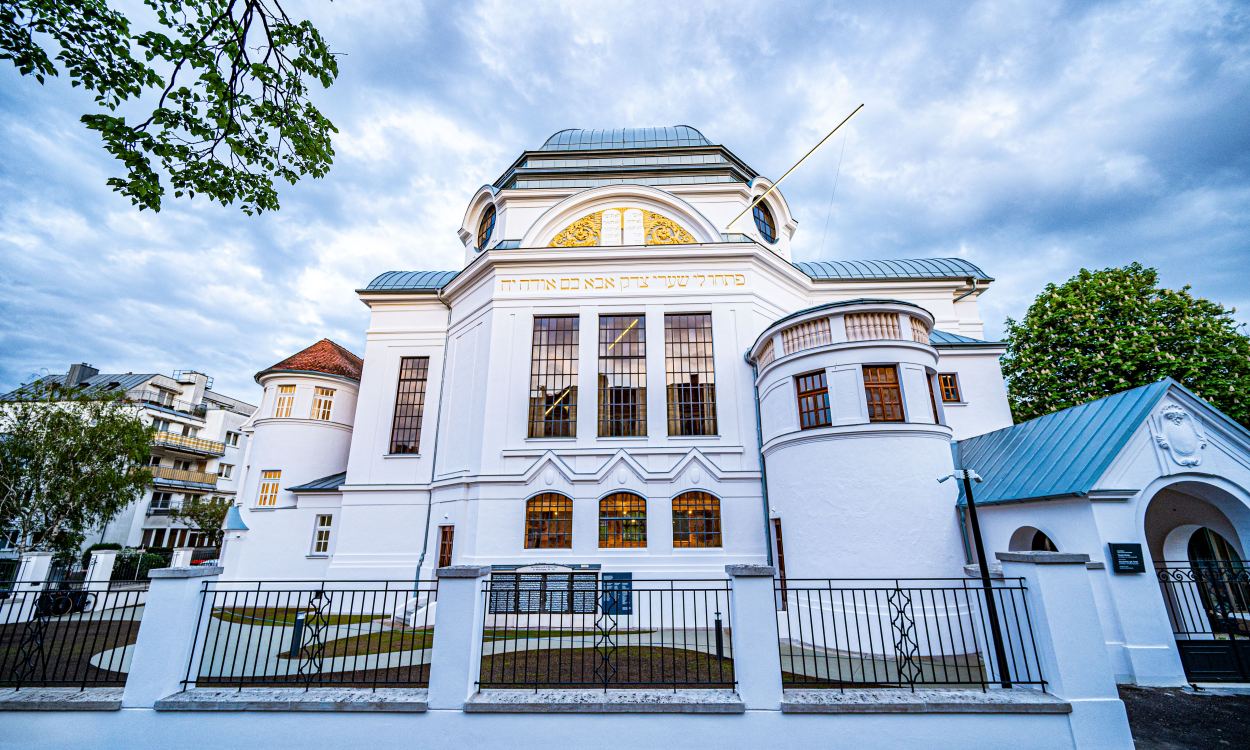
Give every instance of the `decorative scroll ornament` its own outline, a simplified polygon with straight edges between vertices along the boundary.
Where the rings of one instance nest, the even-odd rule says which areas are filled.
[[[696,244],[697,240],[690,232],[673,220],[659,213],[632,208],[617,207],[587,214],[568,225],[551,240],[548,247],[573,247],[639,245],[669,245]],[[642,219],[640,227],[636,219],[640,214]]]
[[[1167,452],[1176,464],[1187,467],[1198,466],[1202,459],[1200,451],[1207,446],[1207,440],[1194,418],[1183,408],[1176,404],[1168,404],[1159,413],[1157,419],[1158,430],[1155,438],[1159,447]]]

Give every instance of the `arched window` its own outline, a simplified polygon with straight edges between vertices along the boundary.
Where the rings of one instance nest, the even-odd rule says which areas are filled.
[[[484,212],[480,221],[477,233],[477,250],[484,250],[492,234],[496,218],[496,209],[492,206],[488,206]]]
[[[602,499],[599,505],[599,547],[604,548],[640,548],[646,546],[646,500],[636,494],[625,492],[616,492]]]
[[[777,238],[773,216],[764,201],[761,201],[754,206],[753,211],[754,222],[762,238],[769,243],[775,243]]]
[[[526,523],[525,548],[530,549],[558,548],[571,549],[572,535],[572,514],[573,504],[571,499],[563,495],[555,493],[543,493],[528,500],[526,506]]]
[[[1042,551],[1055,552],[1059,551],[1056,543],[1044,532],[1034,526],[1023,526],[1014,531],[1007,546],[1010,551]]]
[[[1043,532],[1039,530],[1034,534],[1031,544],[1031,551],[1040,551],[1057,552],[1058,549],[1054,542]]]
[[[702,491],[689,491],[678,496],[672,500],[673,528],[673,547],[721,547],[721,521],[719,500],[710,494]]]

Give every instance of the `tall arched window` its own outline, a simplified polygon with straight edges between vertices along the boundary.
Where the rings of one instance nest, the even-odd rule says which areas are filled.
[[[526,521],[525,548],[530,549],[556,548],[571,549],[572,535],[572,514],[573,504],[571,499],[558,493],[543,493],[528,500],[526,506]]]
[[[604,548],[640,548],[646,546],[646,500],[636,494],[625,492],[618,492],[601,499],[599,507],[599,547]]]
[[[702,491],[689,491],[678,496],[672,500],[673,528],[673,547],[721,547],[721,521],[719,499],[710,494]]]

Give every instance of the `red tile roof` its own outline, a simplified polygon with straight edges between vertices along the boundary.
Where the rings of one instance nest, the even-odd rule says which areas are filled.
[[[286,371],[309,371],[330,374],[359,381],[361,376],[363,360],[342,346],[328,339],[323,339],[293,355],[267,368],[256,375],[257,380],[268,373]]]

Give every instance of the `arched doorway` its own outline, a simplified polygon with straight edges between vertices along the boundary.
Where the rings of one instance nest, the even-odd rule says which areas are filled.
[[[1201,482],[1181,482],[1164,488],[1152,498],[1146,512],[1144,530],[1182,662],[1188,678],[1193,681],[1250,681],[1250,574],[1244,562],[1242,543],[1246,506],[1228,492]]]
[[[1059,551],[1057,544],[1044,531],[1032,526],[1023,526],[1016,530],[1010,538],[1008,549],[1012,551],[1042,551],[1055,552]]]

